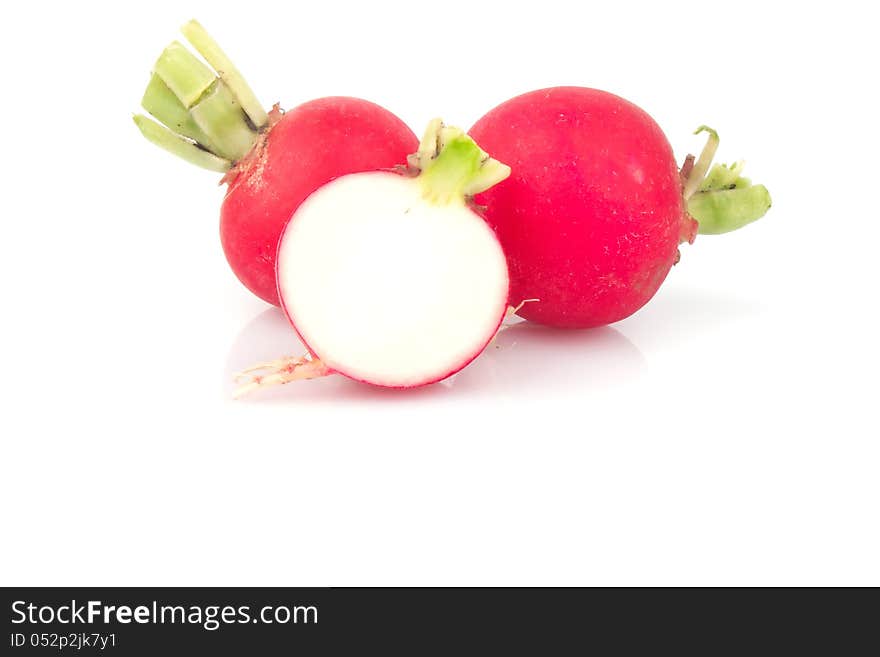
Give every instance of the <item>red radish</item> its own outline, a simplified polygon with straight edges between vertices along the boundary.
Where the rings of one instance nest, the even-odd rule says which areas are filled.
[[[502,103],[479,120],[468,132],[481,146],[512,167],[512,178],[482,194],[477,200],[486,206],[486,218],[496,231],[509,259],[512,299],[538,298],[517,313],[526,319],[557,327],[582,328],[604,325],[628,317],[651,299],[678,258],[680,241],[692,242],[698,232],[718,233],[736,229],[762,216],[771,203],[766,188],[740,177],[742,162],[730,167],[717,165],[706,175],[719,140],[710,129],[710,141],[697,163],[690,157],[680,173],[665,135],[648,114],[633,104],[608,92],[578,87],[559,87],[530,92]]]
[[[260,386],[335,373],[383,387],[406,388],[430,384],[452,375],[477,357],[497,332],[506,313],[509,288],[506,258],[495,234],[468,199],[508,176],[509,168],[490,158],[459,129],[443,126],[438,119],[431,124],[416,154],[409,158],[409,170],[365,172],[343,176],[320,188],[299,206],[281,236],[277,259],[278,289],[284,311],[310,353],[307,357],[267,364],[270,373],[252,377],[240,393]]]
[[[330,97],[310,101],[284,113],[276,107],[267,114],[237,70],[199,24],[192,20],[182,30],[193,46],[215,70],[209,69],[177,42],[167,48],[157,62],[142,105],[167,128],[141,115],[134,119],[148,139],[195,164],[226,174],[222,181],[229,184],[221,210],[220,236],[225,255],[234,273],[247,288],[269,303],[279,305],[276,283],[275,260],[280,232],[298,206],[314,191],[331,180],[350,173],[394,167],[418,146],[418,139],[398,117],[376,104],[358,98]]]

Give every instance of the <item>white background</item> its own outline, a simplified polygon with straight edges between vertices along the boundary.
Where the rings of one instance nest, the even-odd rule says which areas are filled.
[[[2,395],[0,479],[0,583],[8,585],[781,584],[880,584],[877,271],[878,219],[876,24],[857,3],[566,3],[542,2],[175,3],[16,3],[6,8],[0,26],[2,142]],[[189,166],[143,141],[131,121],[154,58],[190,17],[198,17],[234,58],[266,105],[278,100],[288,107],[321,95],[357,95],[382,103],[419,131],[433,115],[466,128],[492,106],[522,91],[559,84],[594,86],[621,94],[651,112],[681,157],[703,145],[692,129],[707,122],[722,134],[720,160],[748,159],[747,175],[770,188],[775,203],[767,218],[733,235],[697,238],[648,307],[612,328],[559,333],[526,325],[504,332],[494,348],[450,382],[413,392],[386,392],[336,378],[302,384],[232,402],[230,373],[254,361],[299,350],[282,317],[246,292],[228,270],[218,241],[219,177]]]

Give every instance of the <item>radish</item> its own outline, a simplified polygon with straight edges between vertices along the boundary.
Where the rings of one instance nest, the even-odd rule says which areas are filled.
[[[331,97],[310,101],[283,113],[276,104],[267,114],[237,69],[200,24],[192,20],[181,29],[186,37],[213,69],[203,63],[178,42],[172,43],[158,59],[141,104],[159,123],[139,114],[134,120],[147,139],[192,163],[225,174],[221,182],[229,183],[221,209],[220,232],[224,253],[234,273],[245,286],[262,299],[277,306],[275,262],[278,240],[284,225],[307,196],[327,182],[345,174],[393,167],[417,147],[418,138],[397,116],[377,105],[359,98]]]
[[[496,235],[470,202],[471,197],[509,176],[509,168],[489,157],[461,130],[433,121],[418,149],[398,171],[376,171],[345,175],[321,187],[299,206],[281,235],[277,257],[277,285],[283,309],[309,352],[305,357],[284,359],[253,368],[239,394],[264,386],[336,373],[382,387],[407,388],[433,383],[454,374],[478,356],[498,331],[507,309],[509,287],[506,258]]]
[[[679,257],[678,244],[693,241],[697,233],[715,234],[737,229],[761,217],[771,205],[768,190],[741,177],[742,163],[709,167],[719,140],[715,132],[707,128],[710,138],[698,161],[689,156],[680,172],[671,147],[658,125],[639,107],[611,93],[580,87],[558,87],[530,92],[507,101],[490,111],[468,132],[484,148],[513,168],[513,177],[481,195],[478,201],[486,206],[486,218],[495,229],[509,259],[512,299],[535,297],[540,301],[526,305],[517,313],[525,319],[556,327],[580,328],[600,326],[626,318],[651,299]]]

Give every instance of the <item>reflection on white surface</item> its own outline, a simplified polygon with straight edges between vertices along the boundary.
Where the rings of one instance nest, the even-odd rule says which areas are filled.
[[[304,347],[279,307],[270,307],[259,313],[243,326],[228,353],[225,374],[229,377],[258,362],[272,360],[284,355],[297,355],[304,351]]]
[[[760,301],[732,293],[692,286],[684,287],[680,284],[666,284],[648,304],[632,316],[622,321],[618,326],[636,338],[650,354],[650,345],[656,344],[664,349],[682,341],[716,335],[729,330],[733,325],[751,320],[755,321],[768,310]]]
[[[611,327],[583,330],[559,330],[519,321],[505,327],[483,354],[458,374],[437,384],[405,391],[380,388],[356,382],[337,375],[315,380],[298,382],[254,393],[243,401],[315,401],[323,399],[374,400],[394,400],[399,401],[444,397],[508,394],[514,392],[545,395],[563,389],[605,387],[637,375],[644,367],[645,359],[637,347],[619,331]],[[225,372],[227,393],[232,395],[234,374],[257,363],[304,353],[305,349],[279,308],[270,308],[260,313],[244,326],[229,350]]]
[[[492,393],[502,392],[527,391],[544,394],[563,389],[603,387],[636,374],[644,367],[644,357],[635,345],[619,331],[612,327],[578,330],[559,330],[521,321],[503,328],[495,340],[477,360],[445,383],[457,390],[467,389],[469,394],[481,390]]]

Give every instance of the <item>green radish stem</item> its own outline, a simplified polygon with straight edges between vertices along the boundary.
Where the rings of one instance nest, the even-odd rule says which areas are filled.
[[[434,119],[430,123],[420,143],[418,152],[408,159],[409,166],[420,171],[418,179],[426,198],[437,204],[447,204],[457,200],[462,201],[493,186],[510,176],[511,168],[490,157],[461,129],[444,125],[441,119]]]
[[[762,217],[771,206],[771,199],[768,190],[762,184],[743,188],[735,188],[702,192],[694,195],[688,203],[688,212],[698,221],[700,234],[721,234],[738,229]]]
[[[683,192],[689,214],[699,223],[699,234],[720,234],[736,230],[762,217],[770,209],[772,202],[768,190],[762,185],[752,185],[750,179],[740,176],[745,164],[741,160],[731,165],[719,164],[711,165],[720,140],[716,131],[706,126],[700,126],[695,133],[708,132],[709,138],[685,182]]]
[[[227,171],[231,165],[229,161],[219,157],[175,133],[164,126],[143,115],[135,115],[134,120],[144,137],[156,145],[197,166],[221,173]]]
[[[268,117],[239,71],[201,25],[193,20],[183,26],[182,31],[188,40],[210,65],[206,65],[179,42],[172,42],[158,58],[141,102],[142,106],[156,121],[139,114],[135,118],[135,123],[148,140],[191,163],[213,171],[226,172],[249,152],[257,141],[260,133],[268,124]]]
[[[190,113],[197,124],[218,146],[217,154],[235,162],[244,157],[252,149],[258,135],[246,122],[240,107],[232,93],[220,79],[206,93],[200,101],[190,109]]]
[[[218,148],[198,126],[186,107],[179,100],[158,75],[153,74],[142,99],[142,106],[152,116],[165,126],[180,135],[202,145],[212,152],[217,152]]]
[[[181,28],[184,35],[193,46],[215,70],[237,100],[255,128],[262,129],[268,124],[268,115],[237,68],[197,20],[191,20]]]
[[[153,72],[160,77],[167,86],[187,109],[191,108],[214,83],[217,78],[216,74],[198,59],[184,46],[175,40],[167,47],[163,51],[154,65]]]

